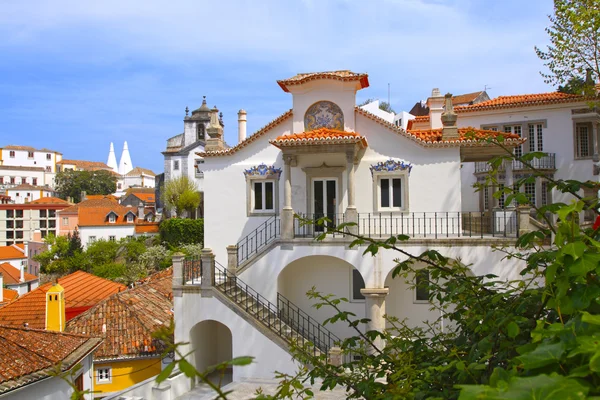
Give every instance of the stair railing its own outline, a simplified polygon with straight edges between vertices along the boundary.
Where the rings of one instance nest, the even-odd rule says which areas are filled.
[[[278,237],[281,235],[281,222],[279,216],[272,216],[261,224],[253,231],[247,235],[237,243],[237,264],[238,266],[246,261],[251,257],[259,252]]]

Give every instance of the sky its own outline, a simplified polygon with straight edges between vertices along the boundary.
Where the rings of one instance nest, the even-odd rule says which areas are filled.
[[[370,86],[357,93],[357,102],[372,98],[387,100],[389,83],[391,104],[396,111],[409,110],[417,101],[426,99],[435,86],[445,93],[461,94],[486,89],[491,96],[554,91],[539,74],[545,68],[535,54],[534,46],[544,46],[549,42],[545,30],[552,7],[551,0],[296,0],[175,0],[171,1],[105,0],[99,1],[63,0],[0,0],[0,145],[25,145],[62,151],[64,158],[106,162],[110,143],[114,141],[117,158],[127,140],[134,165],[163,172],[163,152],[167,139],[182,132],[186,106],[198,109],[205,94],[209,106],[216,106],[224,113],[225,139],[231,146],[237,143],[237,111],[242,108],[248,112],[248,135],[290,108],[292,103],[291,94],[283,92],[276,82],[302,72],[348,69],[369,74]]]

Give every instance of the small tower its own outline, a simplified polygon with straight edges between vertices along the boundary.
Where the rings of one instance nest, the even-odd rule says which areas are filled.
[[[114,146],[112,142],[110,143],[110,147],[107,164],[113,171],[118,173],[118,166],[114,150]]]
[[[133,167],[130,155],[129,153],[127,141],[125,141],[122,153],[120,160],[118,171],[119,174],[124,175],[133,170]]]
[[[56,283],[46,292],[46,321],[45,325],[47,330],[60,332],[64,331],[66,320],[65,306],[64,289],[60,284]]]
[[[223,127],[219,119],[218,115],[219,111],[216,107],[210,110],[210,121],[209,126],[206,132],[208,136],[206,143],[205,150],[208,151],[218,151],[224,149],[223,132]]]
[[[441,116],[441,120],[443,125],[442,132],[442,140],[454,140],[459,138],[458,129],[456,123],[457,119],[457,115],[453,108],[452,95],[449,93],[445,95],[445,109]]]

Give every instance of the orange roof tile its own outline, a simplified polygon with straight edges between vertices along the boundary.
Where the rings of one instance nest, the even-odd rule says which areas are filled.
[[[140,193],[134,192],[130,194],[132,194],[139,199],[145,203],[154,203],[155,201],[155,194],[153,193]]]
[[[25,254],[24,253],[23,249],[20,249],[19,246],[15,245],[12,245],[8,246],[1,246],[0,249],[0,260],[23,259],[27,258]]]
[[[223,156],[229,155],[234,153],[256,140],[273,128],[277,126],[293,116],[292,109],[289,110],[273,120],[240,143],[234,147],[223,150],[218,151],[204,152],[199,152],[195,154],[202,157]]]
[[[490,137],[504,136],[505,139],[511,139],[517,141],[525,141],[519,135],[495,131],[478,129],[470,127],[466,127],[464,128],[458,128],[459,135],[459,139],[453,141],[470,142],[476,142],[482,139],[486,139]],[[411,130],[407,132],[420,140],[427,143],[442,142],[442,128],[437,129],[427,129]]]
[[[126,174],[126,176],[138,176],[143,174],[146,175],[152,176],[156,176],[156,174],[152,171],[151,170],[139,167],[136,167]]]
[[[0,395],[7,393],[26,385],[49,377],[56,366],[60,363],[62,372],[70,369],[91,352],[101,343],[102,339],[73,334],[23,328],[0,326]]]
[[[519,107],[530,106],[535,106],[552,104],[576,102],[597,99],[597,98],[558,92],[549,92],[551,93],[529,94],[506,96],[500,96],[496,98],[476,104],[465,106],[458,106],[453,109],[457,112],[468,112]]]
[[[0,263],[0,273],[3,274],[4,280],[4,284],[12,285],[17,284],[24,283],[20,281],[20,273],[19,269],[8,263]],[[38,277],[27,272],[24,273],[25,282],[28,282],[38,280]]]
[[[429,114],[424,116],[416,116],[413,121],[418,122],[426,122],[430,120]]]
[[[72,204],[67,201],[56,197],[43,197],[30,202],[28,203],[31,204],[56,204],[67,205]]]
[[[98,200],[107,199],[112,201],[116,203],[118,203],[118,198],[115,196],[111,194],[107,195],[86,195],[86,200]]]
[[[72,165],[78,168],[83,170],[87,170],[91,171],[100,169],[101,170],[112,170],[108,165],[102,162],[91,161],[81,160],[72,160],[64,159],[56,163],[58,165]]]
[[[94,354],[95,360],[112,359],[119,359],[131,357],[158,356],[165,350],[165,344],[152,337],[153,333],[162,327],[170,324],[172,317],[172,269],[170,274],[163,274],[157,279],[152,278],[146,283],[123,292],[112,295],[85,312],[70,320],[67,324],[66,331],[74,333],[103,337],[104,341]]]
[[[3,295],[2,301],[0,301],[0,307],[15,300],[18,296],[18,292],[15,290],[3,288],[2,287]]]
[[[10,190],[10,191],[19,190],[40,190],[50,192],[55,192],[55,190],[48,186],[37,186],[29,184],[19,184],[19,185],[12,187],[8,188],[7,191]]]
[[[311,131],[280,136],[269,142],[277,147],[286,146],[312,145],[333,144],[360,143],[363,147],[367,147],[367,142],[365,137],[355,132],[348,132],[325,128],[321,128]]]
[[[16,150],[44,152],[49,152],[58,154],[62,154],[62,153],[48,149],[45,148],[39,149],[30,146],[10,145],[6,145],[8,146],[0,147],[2,149],[12,150]]]
[[[109,280],[98,277],[82,271],[78,271],[57,279],[62,287],[63,285],[67,312],[69,308],[82,307],[90,307],[113,294],[125,290],[126,286]],[[15,326],[22,326],[27,322],[31,328],[45,329],[46,293],[53,283],[49,282],[20,297],[15,301],[5,306],[0,309],[0,324]]]
[[[285,92],[289,92],[288,86],[299,85],[314,80],[329,79],[347,82],[350,81],[359,81],[361,88],[369,87],[368,74],[364,73],[357,73],[347,70],[339,70],[337,71],[311,72],[312,73],[300,73],[290,78],[276,81]]]
[[[135,233],[159,233],[159,223],[157,222],[147,222],[145,223],[136,223],[135,228]]]
[[[473,101],[480,95],[484,92],[483,91],[480,91],[476,92],[464,94],[463,94],[455,96],[452,97],[452,103],[456,105],[459,104],[469,103]]]

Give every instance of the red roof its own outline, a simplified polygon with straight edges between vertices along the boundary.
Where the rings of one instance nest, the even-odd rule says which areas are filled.
[[[474,142],[492,137],[502,136],[506,139],[518,140],[525,141],[519,135],[495,131],[478,129],[470,127],[463,128],[458,128],[459,137],[458,140],[445,140],[452,142]],[[409,130],[408,133],[416,137],[420,140],[427,143],[442,142],[442,136],[443,130],[440,128],[438,129]]]
[[[136,222],[135,227],[135,233],[159,233],[159,223],[157,222]]]
[[[27,258],[25,254],[23,249],[22,249],[17,245],[12,245],[8,246],[0,246],[0,260],[22,259],[26,259]]]
[[[43,197],[36,200],[29,202],[29,204],[54,204],[67,205],[72,204],[67,201],[56,197]]]
[[[10,289],[2,288],[3,292],[3,297],[1,302],[0,300],[0,307],[7,304],[14,300],[18,297],[18,292],[15,290]]]
[[[347,70],[341,70],[337,71],[326,71],[322,72],[300,73],[290,78],[276,81],[285,92],[289,92],[289,86],[298,85],[303,84],[310,81],[328,79],[347,82],[352,81],[358,81],[361,89],[369,86],[368,74],[364,73],[357,73]]]
[[[155,201],[155,194],[153,193],[144,193],[132,192],[133,195],[145,203],[154,203]]]
[[[23,283],[24,282],[20,282],[20,273],[19,269],[8,263],[0,263],[0,271],[3,275],[4,284],[8,284],[11,285]],[[38,277],[27,272],[24,273],[25,282],[29,282],[31,281],[38,280]]]
[[[98,277],[82,271],[78,271],[58,279],[58,283],[64,288],[67,315],[70,309],[91,307],[113,294],[125,290],[126,286],[109,280]],[[15,326],[22,326],[27,322],[31,328],[45,329],[46,293],[54,283],[49,282],[20,297],[15,301],[0,309],[0,324]]]
[[[506,96],[500,96],[496,98],[476,104],[465,106],[458,106],[453,109],[457,112],[467,112],[511,108],[529,106],[533,106],[584,101],[596,99],[596,98],[558,92],[550,92],[552,93],[529,94]]]
[[[270,142],[271,143],[278,147],[285,146],[314,145],[329,144],[361,143],[363,147],[367,146],[366,138],[355,132],[349,132],[325,128],[321,128],[311,131],[279,136]]]

